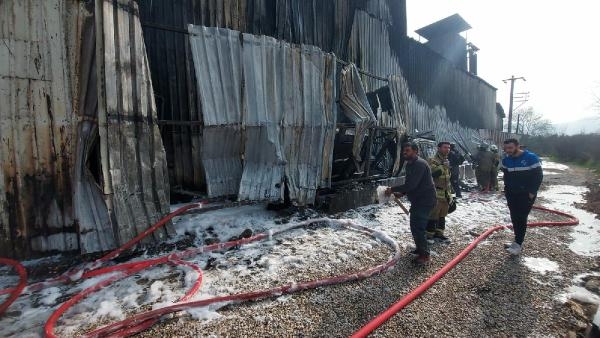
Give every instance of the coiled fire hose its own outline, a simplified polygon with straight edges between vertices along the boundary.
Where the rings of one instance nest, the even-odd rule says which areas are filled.
[[[14,267],[18,273],[20,280],[16,288],[0,290],[0,295],[11,294],[0,307],[0,317],[23,291],[34,292],[50,286],[60,284],[76,278],[87,278],[110,274],[114,275],[80,292],[59,306],[48,319],[44,328],[46,337],[55,337],[55,326],[59,318],[71,307],[87,296],[118,280],[125,278],[144,269],[160,264],[185,265],[198,272],[199,277],[182,299],[173,305],[138,314],[119,322],[114,323],[87,333],[86,337],[125,337],[144,331],[153,325],[164,315],[192,308],[227,302],[243,302],[287,294],[318,287],[365,279],[388,270],[395,265],[402,255],[396,242],[380,238],[394,249],[395,253],[387,262],[363,271],[354,273],[301,283],[285,285],[273,288],[195,301],[188,301],[200,288],[202,280],[202,271],[198,266],[182,260],[202,253],[234,247],[262,240],[281,233],[320,222],[337,223],[377,238],[378,232],[348,220],[335,220],[324,218],[305,221],[271,234],[263,233],[248,238],[189,249],[153,259],[104,267],[99,266],[117,257],[175,217],[190,209],[201,207],[201,202],[179,208],[127,243],[83,268],[70,271],[56,278],[43,282],[33,284],[25,288],[27,276],[25,268],[18,262],[8,259],[0,258],[0,263]],[[511,227],[509,226],[496,226],[483,233],[458,255],[422,284],[391,307],[378,316],[354,334],[353,337],[364,337],[370,333],[414,300],[468,255],[479,243],[497,231]],[[531,227],[571,225],[578,224],[578,220],[569,214],[540,207],[533,207],[539,210],[570,218],[568,221],[530,223]]]

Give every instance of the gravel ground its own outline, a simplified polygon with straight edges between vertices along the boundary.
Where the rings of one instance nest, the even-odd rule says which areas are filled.
[[[600,263],[597,258],[577,256],[568,249],[570,228],[533,229],[528,232],[526,248],[522,257],[544,257],[559,264],[559,271],[542,274],[530,271],[518,258],[512,258],[504,252],[502,245],[513,238],[509,230],[496,233],[469,255],[463,262],[412,304],[373,333],[376,337],[421,336],[566,336],[571,332],[584,330],[587,324],[573,314],[573,309],[557,299],[559,293],[570,286],[574,277],[585,272],[600,271]],[[416,268],[410,263],[411,256],[407,253],[392,271],[360,282],[333,286],[259,302],[226,306],[219,311],[222,317],[209,321],[196,321],[185,315],[170,319],[138,336],[143,337],[167,336],[172,337],[207,336],[230,337],[340,337],[347,336],[413,289],[453,257],[469,243],[469,237],[463,229],[450,225],[448,232],[455,241],[449,245],[436,244],[433,249],[436,253],[433,264],[427,267]],[[532,219],[549,219],[548,215],[540,215],[534,212]],[[407,234],[393,237],[401,242],[406,241]],[[379,248],[375,255],[381,257],[383,248]]]
[[[487,243],[481,245],[458,266],[415,302],[376,331],[374,336],[385,337],[412,336],[537,336],[541,335],[566,336],[572,329],[575,320],[570,309],[556,299],[557,291],[569,287],[574,276],[586,271],[600,271],[600,265],[597,259],[578,256],[571,253],[566,245],[560,244],[561,240],[568,241],[568,229],[536,229],[529,232],[524,256],[545,257],[560,264],[559,273],[534,274],[516,259],[504,253],[502,243],[512,240],[509,232],[497,233]],[[219,310],[223,317],[207,322],[191,320],[185,317],[168,320],[140,335],[144,337],[168,336],[173,337],[205,336],[234,337],[345,337],[419,284],[460,251],[469,242],[462,241],[446,246],[438,245],[433,249],[438,253],[432,266],[417,269],[410,262],[410,255],[406,255],[392,271],[363,281],[313,290],[273,300],[267,300],[249,304],[234,305]],[[450,233],[457,237],[464,237],[459,229],[453,229]]]

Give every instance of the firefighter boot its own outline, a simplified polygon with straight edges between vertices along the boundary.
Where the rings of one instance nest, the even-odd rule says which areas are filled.
[[[446,220],[445,222],[445,217],[441,217],[437,223],[436,229],[435,230],[434,239],[435,239],[443,243],[450,243],[450,242],[449,238],[444,235],[445,226]]]

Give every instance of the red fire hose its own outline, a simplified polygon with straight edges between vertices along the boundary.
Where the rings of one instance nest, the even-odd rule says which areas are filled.
[[[394,242],[386,242],[394,248],[395,254],[385,263],[360,272],[295,284],[290,284],[268,289],[212,298],[196,301],[188,301],[199,289],[202,281],[202,271],[198,266],[182,260],[202,253],[234,247],[262,240],[271,236],[319,222],[336,222],[375,237],[377,232],[363,226],[347,221],[324,219],[316,219],[303,222],[272,234],[261,233],[252,237],[223,243],[219,243],[199,248],[193,248],[165,256],[137,262],[125,263],[107,267],[99,267],[104,263],[114,258],[175,217],[188,210],[200,206],[193,204],[181,208],[165,217],[146,231],[116,250],[95,261],[85,268],[71,271],[49,281],[33,284],[28,287],[26,291],[35,291],[76,278],[87,278],[105,275],[110,277],[80,292],[64,303],[51,315],[45,326],[46,337],[56,337],[54,331],[57,320],[72,306],[89,295],[114,282],[147,268],[161,264],[182,265],[190,267],[199,273],[199,278],[181,300],[173,305],[135,315],[125,320],[95,330],[85,335],[91,337],[109,336],[114,337],[123,337],[138,333],[151,327],[164,315],[192,308],[227,302],[242,302],[297,292],[303,290],[329,285],[364,279],[385,271],[394,266],[401,256],[398,244]],[[457,264],[480,242],[494,232],[510,226],[498,226],[490,229],[480,236],[456,257],[427,281],[355,334],[358,338],[367,335],[397,312],[415,299]],[[22,292],[26,283],[26,271],[18,262],[1,258],[0,263],[14,266],[20,277],[19,285],[13,289],[0,290],[0,295],[10,293],[11,295],[0,307],[0,316]],[[545,211],[571,218],[571,221],[534,223],[529,226],[572,225],[579,223],[574,217],[564,213],[543,208],[535,208]]]
[[[397,313],[407,306],[427,290],[466,257],[479,243],[487,238],[493,233],[503,229],[512,228],[512,225],[495,226],[487,230],[479,236],[464,249],[454,258],[415,289],[403,297],[397,302],[381,313],[363,327],[354,333],[351,337],[354,338],[365,337],[379,327]],[[562,216],[571,219],[567,221],[543,222],[529,223],[527,227],[537,227],[560,226],[576,225],[580,221],[575,217],[563,212],[552,210],[546,208],[534,206],[535,209]]]
[[[17,287],[9,289],[7,291],[0,293],[0,295],[7,294],[9,293],[10,295],[0,306],[0,316],[4,315],[3,314],[8,308],[20,295],[23,290],[26,286],[27,282],[27,274],[26,270],[22,264],[14,260],[6,258],[0,258],[0,265],[7,265],[11,266],[15,269],[19,276],[19,282]]]

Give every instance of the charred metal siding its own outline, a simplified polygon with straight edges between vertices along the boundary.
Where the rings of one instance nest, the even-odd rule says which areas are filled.
[[[71,105],[73,88],[67,66],[76,60],[69,59],[65,37],[67,26],[77,22],[69,22],[65,2],[60,0],[37,1],[33,0],[7,0],[0,3],[0,97],[0,256],[25,256],[31,251],[62,250],[76,250],[78,246],[72,203],[71,191],[74,135],[72,131],[74,123]]]
[[[103,190],[111,217],[116,239],[119,244],[124,243],[143,231],[169,211],[169,186],[165,154],[158,126],[153,90],[139,16],[137,2],[130,0],[97,0],[97,27],[102,27],[98,34],[103,34],[103,42],[98,50],[100,54],[99,83],[100,92],[98,106],[99,130],[102,162]],[[154,233],[155,238],[160,240],[165,238],[166,232],[162,229]],[[151,237],[142,242],[152,242]]]
[[[400,57],[403,74],[408,82],[411,94],[415,95],[429,106],[444,106],[449,118],[471,128],[488,129],[495,128],[496,108],[496,89],[478,77],[456,67],[452,63],[422,44],[406,37],[400,45],[396,44],[398,54]]]
[[[251,34],[262,34],[292,43],[314,45],[326,52],[332,52],[343,59],[348,57],[348,44],[357,8],[365,8],[373,17],[384,16],[387,23],[395,14],[401,19],[406,16],[400,1],[394,1],[393,7],[398,10],[391,15],[387,10],[389,0],[354,1],[343,0],[154,0],[140,2],[140,11],[154,86],[161,131],[168,159],[171,185],[183,187],[189,190],[205,190],[203,162],[200,155],[202,147],[202,113],[193,76],[194,72],[189,42],[184,34],[188,24],[211,27],[227,28]]]
[[[240,200],[254,200],[283,201],[284,197],[284,185],[288,186],[290,200],[302,205],[314,203],[317,187],[329,187],[336,111],[335,97],[335,57],[326,54],[314,46],[294,46],[270,37],[250,35],[227,29],[190,26],[190,38],[204,123],[202,145],[203,155],[202,160],[206,175],[207,188],[209,196],[237,195]]]
[[[392,50],[390,46],[390,23],[373,16],[366,12],[360,10],[355,12],[353,26],[348,47],[349,52],[348,61],[353,62],[360,68],[372,74],[385,78],[395,74],[398,75],[403,73],[397,55]],[[367,92],[374,91],[387,85],[386,81],[381,80],[370,76],[363,75],[363,80]]]
[[[168,186],[164,153],[156,124],[156,115],[144,46],[135,1],[24,0],[0,0],[0,138],[0,256],[29,257],[42,253],[77,250],[84,253],[108,250],[138,234],[168,210]]]
[[[466,149],[470,152],[474,152],[479,136],[478,130],[466,127],[457,121],[453,121],[448,117],[445,109],[439,106],[431,107],[421,101],[413,95],[411,95],[408,104],[408,117],[411,131],[417,130],[421,133],[431,132],[437,141],[447,141],[457,143],[463,151]]]
[[[239,32],[225,29],[200,27],[191,29],[193,33],[190,37],[192,53],[194,57],[195,68],[197,80],[198,94],[203,108],[202,113],[204,124],[202,130],[201,149],[203,165],[207,183],[207,192],[209,197],[237,195],[242,174],[242,161],[240,157],[242,150],[241,128],[242,124],[242,99],[241,95],[242,81],[241,46]]]

